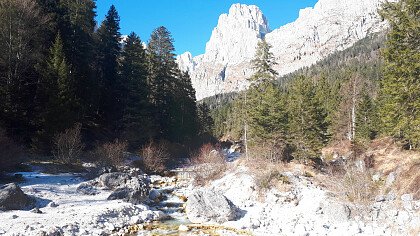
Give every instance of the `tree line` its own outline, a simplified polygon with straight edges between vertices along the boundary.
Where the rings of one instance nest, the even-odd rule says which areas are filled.
[[[175,58],[173,40],[170,32],[163,26],[153,30],[147,45],[134,32],[123,38],[120,31],[120,18],[115,7],[111,6],[103,22],[98,27],[95,17],[96,4],[94,0],[75,1],[71,0],[2,0],[0,4],[0,70],[0,126],[8,136],[40,153],[50,153],[54,136],[76,125],[81,125],[83,136],[88,146],[117,139],[127,141],[131,148],[136,148],[150,140],[166,140],[179,143],[194,141],[195,137],[206,132],[205,122],[209,119],[205,109],[196,105],[195,92],[189,75],[179,70]]]
[[[251,148],[267,147],[270,158],[295,159],[306,161],[319,158],[321,149],[330,143],[347,140],[353,143],[366,143],[375,138],[383,136],[391,136],[411,150],[419,147],[420,122],[419,111],[420,102],[419,45],[419,1],[404,0],[397,3],[386,3],[381,10],[381,15],[390,22],[390,28],[386,36],[379,34],[369,36],[343,52],[337,53],[309,68],[303,69],[279,79],[277,73],[272,69],[275,62],[274,57],[270,51],[271,46],[263,40],[259,43],[252,65],[255,73],[249,80],[250,84],[249,90],[225,97],[214,97],[206,100],[210,107],[217,107],[211,112],[215,123],[214,132],[216,136],[229,136],[233,139],[243,139]],[[262,155],[259,149],[257,154]]]

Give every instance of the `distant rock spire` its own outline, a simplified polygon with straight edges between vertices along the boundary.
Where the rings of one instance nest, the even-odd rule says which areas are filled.
[[[213,31],[210,39],[206,46],[206,52],[203,60],[209,62],[215,62],[223,64],[236,64],[253,58],[258,40],[266,34],[270,32],[267,19],[266,18],[258,7],[253,5],[234,4],[231,7],[228,14],[222,14],[219,18],[218,24]]]

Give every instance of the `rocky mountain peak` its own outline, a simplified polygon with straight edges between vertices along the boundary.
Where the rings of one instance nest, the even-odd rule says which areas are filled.
[[[304,67],[309,66],[337,51],[343,50],[351,46],[356,42],[372,33],[383,31],[388,26],[386,22],[382,20],[378,13],[378,9],[385,0],[318,0],[315,6],[300,10],[298,19],[292,22],[272,31],[270,30],[267,19],[257,6],[238,4],[231,5],[229,12],[221,15],[206,46],[205,54],[194,57],[188,53],[181,55],[177,59],[181,69],[189,71],[192,78],[192,82],[197,93],[197,100],[217,94],[246,89],[248,85],[247,80],[253,73],[250,62],[254,56],[258,42],[263,36],[271,46],[278,66],[274,68],[281,76]]]
[[[210,39],[206,46],[206,51],[204,61],[211,62],[217,62],[223,64],[236,64],[253,57],[258,40],[270,31],[267,20],[260,9],[254,5],[235,4],[231,6],[228,14],[223,14],[219,17],[218,24],[213,31]]]

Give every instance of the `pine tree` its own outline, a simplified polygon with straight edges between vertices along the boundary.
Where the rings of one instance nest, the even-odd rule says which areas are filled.
[[[146,52],[139,37],[135,33],[131,33],[127,38],[123,49],[121,63],[121,79],[124,86],[122,102],[124,108],[121,123],[122,134],[124,139],[127,140],[132,147],[137,147],[147,141],[154,136],[153,123],[151,119],[151,105],[148,100],[149,96],[149,90],[147,80],[148,73],[147,70],[147,63]]]
[[[383,133],[393,136],[406,142],[410,148],[417,148],[420,144],[420,65],[420,52],[419,48],[420,34],[420,2],[416,0],[402,0],[397,2],[386,3],[381,12],[382,16],[389,21],[391,27],[383,54],[385,63],[384,70],[384,76],[381,82],[380,101],[381,104],[380,111],[383,128]]]
[[[197,112],[199,127],[199,133],[200,135],[205,134],[212,134],[214,127],[214,121],[212,117],[211,116],[209,107],[206,103],[202,102],[202,103],[197,104]]]
[[[339,106],[342,98],[340,95],[340,83],[337,81],[332,81],[328,79],[325,75],[321,75],[321,77],[316,83],[316,100],[317,98],[322,108],[326,114],[325,121],[328,128],[327,133],[328,140],[331,140],[335,132],[334,127],[336,115]]]
[[[356,134],[356,140],[368,141],[373,139],[376,135],[377,131],[376,130],[376,111],[374,101],[369,95],[366,91],[364,91],[360,100],[357,111],[356,118],[356,127],[357,125]]]
[[[253,76],[249,80],[251,83],[251,87],[247,93],[246,110],[246,116],[247,122],[244,126],[249,127],[249,136],[254,142],[267,139],[272,139],[275,137],[284,136],[286,132],[286,114],[284,110],[284,105],[280,95],[280,90],[273,83],[273,82],[278,74],[273,68],[276,63],[273,55],[270,51],[271,46],[263,39],[258,44],[254,58],[252,61],[252,66],[255,72]]]
[[[104,21],[102,23],[96,34],[97,45],[98,49],[98,63],[97,68],[100,81],[101,90],[99,110],[103,117],[105,123],[105,127],[112,133],[114,133],[117,125],[117,121],[121,119],[122,114],[121,105],[122,85],[118,75],[119,67],[117,59],[120,57],[121,47],[121,37],[119,24],[120,20],[116,7],[112,5],[109,10]]]
[[[45,99],[44,107],[40,110],[40,116],[38,117],[40,126],[37,134],[33,140],[33,148],[39,151],[48,152],[51,146],[51,137],[72,126],[80,119],[80,104],[76,94],[76,87],[74,79],[70,71],[71,70],[64,53],[63,44],[60,34],[57,34],[55,41],[50,50],[50,57],[47,63],[43,78],[42,85],[39,89],[40,93],[37,95]]]
[[[264,82],[268,82],[274,80],[278,73],[272,67],[277,64],[275,60],[274,56],[270,51],[272,46],[265,41],[265,38],[258,42],[258,43],[255,55],[253,60],[251,61],[252,67],[255,71],[254,75],[249,79],[252,84],[256,84]]]
[[[51,26],[45,28],[45,33],[50,39],[49,41],[53,43],[56,35],[60,33],[63,43],[63,47],[66,59],[72,66],[71,72],[76,81],[76,92],[81,101],[81,108],[85,119],[84,123],[92,122],[91,118],[96,111],[93,104],[97,104],[99,95],[97,79],[94,73],[95,57],[95,48],[93,36],[96,25],[95,17],[96,15],[95,11],[96,5],[94,0],[85,0],[81,1],[67,0],[59,0],[55,1],[47,0],[36,0],[43,10],[44,14],[48,16],[51,20]]]
[[[288,107],[290,140],[293,144],[294,150],[293,157],[302,161],[319,157],[321,148],[328,141],[327,132],[327,125],[325,121],[326,114],[320,105],[318,100],[315,96],[315,92],[316,92],[314,84],[310,79],[303,76],[300,76],[293,81],[290,88],[288,100]]]
[[[173,122],[171,126],[173,131],[172,134],[176,141],[181,142],[191,140],[194,136],[198,134],[199,130],[199,125],[198,120],[196,98],[196,94],[195,90],[192,86],[191,79],[188,72],[180,72],[178,76],[175,81],[174,92],[174,103],[171,109],[171,117],[173,118]]]
[[[170,109],[174,107],[174,91],[175,81],[179,73],[175,58],[173,42],[173,39],[170,33],[166,28],[162,26],[154,30],[152,33],[147,49],[149,64],[149,76],[148,80],[151,91],[150,97],[151,101],[154,106],[154,117],[156,121],[156,125],[159,132],[158,137],[161,138],[171,138],[170,130],[171,130],[173,123]]]

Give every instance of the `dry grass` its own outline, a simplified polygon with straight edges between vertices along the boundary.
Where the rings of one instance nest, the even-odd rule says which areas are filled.
[[[150,142],[150,143],[144,146],[140,151],[140,155],[142,158],[142,166],[146,172],[153,173],[159,173],[157,174],[163,173],[166,169],[166,164],[170,156],[170,155],[165,145],[160,145],[153,143],[155,142]]]
[[[224,156],[220,148],[211,144],[204,144],[197,152],[192,155],[191,162],[194,167],[194,178],[195,184],[200,185],[205,185],[210,181],[218,178],[225,172],[227,168],[227,164]]]
[[[383,174],[384,178],[390,173],[393,172],[397,173],[397,178],[394,184],[391,188],[395,190],[399,195],[407,193],[412,193],[415,200],[420,200],[420,151],[406,150],[389,138],[383,138],[372,142],[369,146],[368,155],[373,155],[375,160],[374,169],[375,171]],[[383,189],[384,192],[387,192],[391,189]]]
[[[84,146],[81,140],[81,124],[77,124],[72,128],[68,129],[63,132],[56,135],[54,139],[54,144],[53,153],[55,158],[60,162],[66,164],[73,164],[79,162]]]
[[[288,191],[291,185],[288,176],[282,174],[287,171],[291,171],[295,165],[294,163],[289,163],[284,160],[288,160],[285,147],[281,145],[264,145],[262,146],[257,146],[251,147],[248,159],[243,159],[241,164],[245,165],[250,171],[253,175],[255,179],[256,183],[259,188],[260,196],[268,189],[272,188],[276,188],[283,191]]]
[[[378,192],[378,187],[372,179],[370,171],[364,168],[357,167],[353,164],[349,164],[344,167],[345,172],[344,175],[335,178],[335,182],[336,186],[347,199],[351,202],[359,204],[367,204],[371,203],[374,199]]]
[[[104,144],[100,146],[96,149],[95,154],[97,160],[100,164],[108,166],[113,166],[115,167],[123,164],[124,160],[124,154],[127,150],[128,145],[127,142],[121,142],[117,140],[113,141],[115,142],[109,142]]]
[[[404,150],[401,145],[395,142],[390,138],[381,138],[373,141],[365,147],[359,149],[355,159],[348,160],[348,164],[335,166],[329,166],[329,175],[322,179],[322,182],[330,189],[338,194],[347,196],[347,199],[354,202],[365,203],[372,200],[376,195],[383,194],[393,191],[399,195],[407,193],[411,193],[416,200],[420,200],[420,152],[414,151]],[[340,156],[350,156],[352,147],[350,143],[343,142],[331,146],[323,150],[324,156],[330,156],[334,153]],[[390,172],[395,172],[397,176],[396,180],[392,186],[386,187],[384,183]],[[349,163],[358,160],[364,163],[364,170],[359,170]],[[381,175],[380,181],[376,182],[372,181],[372,175],[377,173]]]
[[[258,145],[254,145],[249,148],[249,156],[250,156],[254,159],[259,159],[269,163],[273,163],[277,164],[277,163],[290,161],[292,159],[291,155],[292,151],[289,145],[282,139],[274,139],[272,140],[267,140],[261,143],[258,143]]]

